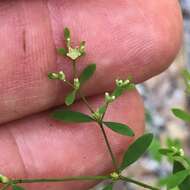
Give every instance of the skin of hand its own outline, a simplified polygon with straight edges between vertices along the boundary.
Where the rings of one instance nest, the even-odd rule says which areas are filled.
[[[51,120],[48,115],[53,107],[63,104],[64,96],[68,90],[62,83],[47,80],[47,72],[63,70],[71,80],[71,66],[69,62],[57,55],[56,48],[63,47],[63,29],[66,25],[72,30],[73,40],[76,44],[81,40],[85,40],[87,44],[86,50],[87,55],[78,62],[79,72],[83,69],[85,65],[92,61],[97,64],[97,70],[93,79],[84,87],[84,93],[88,96],[90,95],[89,101],[95,109],[103,100],[101,93],[113,89],[115,78],[125,79],[129,74],[133,76],[134,80],[138,83],[158,74],[168,67],[176,55],[180,47],[182,36],[182,19],[179,5],[177,0],[159,1],[146,0],[146,4],[143,0],[95,0],[78,0],[74,1],[66,0],[57,1],[51,0],[26,1],[20,0],[16,1],[0,1],[0,41],[2,45],[0,53],[0,68],[1,72],[0,79],[0,124],[0,145],[1,149],[0,164],[0,170],[3,174],[14,178],[25,177],[33,178],[44,177],[58,177],[82,175],[98,175],[112,170],[112,164],[99,128],[92,124],[65,124]],[[128,124],[134,130],[137,137],[143,133],[144,125],[144,113],[142,100],[136,91],[131,91],[122,96],[109,107],[105,119]],[[33,184],[25,185],[27,189],[60,190],[86,189],[95,184],[91,182],[69,182],[56,184]],[[119,161],[123,153],[134,139],[123,137],[110,131],[106,130],[115,154]],[[88,112],[79,100],[72,108],[80,111]]]

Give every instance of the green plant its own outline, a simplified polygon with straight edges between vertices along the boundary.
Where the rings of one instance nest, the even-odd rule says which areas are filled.
[[[79,112],[73,111],[70,109],[58,109],[52,113],[52,118],[59,121],[77,123],[96,123],[102,133],[113,164],[114,170],[110,174],[101,176],[70,176],[62,178],[55,178],[33,179],[28,178],[26,179],[11,179],[3,175],[0,175],[0,182],[4,185],[0,190],[5,190],[10,187],[14,190],[25,190],[20,184],[25,183],[64,182],[68,181],[89,180],[100,180],[109,179],[111,183],[102,189],[105,190],[112,190],[115,183],[120,180],[130,183],[133,183],[147,189],[155,190],[159,190],[161,187],[154,187],[137,180],[131,178],[127,176],[123,176],[121,172],[140,158],[148,148],[152,142],[153,138],[153,134],[149,133],[143,135],[134,141],[125,152],[122,162],[119,165],[113,152],[106,133],[105,128],[106,127],[119,134],[131,137],[135,135],[131,128],[124,124],[112,121],[105,121],[104,117],[107,110],[108,106],[126,91],[136,88],[135,87],[130,78],[123,80],[117,79],[115,82],[115,89],[109,93],[106,91],[104,101],[97,110],[93,109],[84,95],[82,89],[83,85],[92,77],[96,69],[96,65],[94,63],[88,64],[79,76],[77,68],[77,60],[81,57],[85,55],[85,43],[83,40],[78,47],[71,47],[71,37],[69,29],[65,27],[64,31],[64,35],[66,43],[66,48],[62,48],[58,49],[58,53],[63,56],[68,58],[71,62],[73,74],[73,80],[69,81],[63,71],[53,72],[48,74],[49,79],[62,81],[71,88],[65,99],[65,104],[68,106],[72,105],[75,101],[77,95],[80,97],[89,110],[89,115]],[[160,149],[160,153],[174,160],[174,173],[169,177],[160,181],[160,185],[167,185],[168,189],[174,188],[174,187],[185,184],[189,183],[190,169],[189,163],[185,157],[182,150],[175,147]],[[184,190],[182,187],[180,190]]]

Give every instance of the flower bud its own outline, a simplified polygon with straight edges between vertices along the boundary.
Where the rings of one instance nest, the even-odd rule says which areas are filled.
[[[0,174],[0,182],[3,183],[8,183],[9,181],[9,179],[7,177]]]
[[[113,102],[116,98],[117,97],[110,95],[107,91],[105,94],[105,101],[109,103]]]
[[[58,79],[58,74],[56,73],[48,73],[48,78],[52,80],[54,80]]]
[[[63,71],[60,71],[58,74],[58,79],[61,80],[65,81],[66,79],[65,75]]]
[[[80,88],[80,82],[78,78],[74,78],[74,89],[77,90]]]
[[[110,175],[113,181],[114,180],[118,180],[119,178],[119,174],[115,172],[111,173]]]

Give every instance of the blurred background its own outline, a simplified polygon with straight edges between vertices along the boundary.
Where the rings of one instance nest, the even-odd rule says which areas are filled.
[[[148,153],[141,159],[137,162],[128,168],[126,172],[128,176],[134,177],[149,184],[155,185],[157,181],[158,177],[163,177],[172,171],[172,167],[168,161],[161,158],[157,151],[160,147],[173,146],[181,147],[185,150],[185,154],[190,156],[190,137],[189,126],[182,121],[174,117],[170,109],[176,107],[190,112],[190,98],[185,91],[185,86],[183,78],[181,72],[186,68],[190,69],[190,0],[182,0],[180,1],[184,19],[184,42],[180,52],[174,62],[167,71],[156,77],[147,81],[142,84],[138,85],[139,92],[143,95],[146,111],[146,124],[147,130],[153,132],[156,137],[150,148]],[[114,190],[143,190],[143,188],[133,185],[122,182],[115,184]],[[110,182],[105,181],[92,190],[102,190],[102,186]]]

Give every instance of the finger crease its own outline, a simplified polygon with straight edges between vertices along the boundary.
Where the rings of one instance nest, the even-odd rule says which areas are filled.
[[[8,132],[12,138],[13,142],[14,143],[17,150],[18,155],[20,160],[21,166],[22,164],[22,170],[25,178],[26,177],[28,176],[28,174],[25,163],[24,162],[23,156],[22,155],[17,141],[15,136],[11,130],[11,129],[7,127]]]

